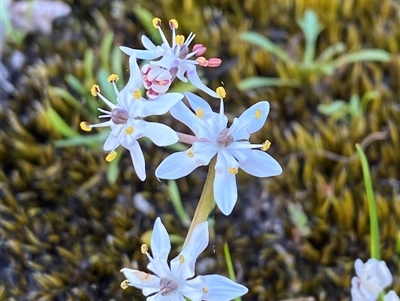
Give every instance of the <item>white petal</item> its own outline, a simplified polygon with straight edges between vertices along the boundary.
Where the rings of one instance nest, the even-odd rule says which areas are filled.
[[[143,45],[147,50],[151,50],[155,48],[156,48],[156,46],[147,36],[143,35],[141,39],[141,41]]]
[[[179,140],[178,136],[175,131],[170,128],[170,127],[160,123],[143,121],[141,124],[141,128],[139,129],[143,134],[143,136],[147,137],[153,141],[157,146],[162,146],[171,145],[175,143]]]
[[[400,300],[398,296],[393,290],[389,291],[384,297],[384,301],[400,301]]]
[[[123,130],[121,125],[112,125],[112,130],[109,135],[104,144],[103,148],[105,151],[109,151],[114,150],[120,145],[121,139],[123,135]]]
[[[232,167],[236,168],[238,164],[234,164],[233,160],[237,161],[228,157],[221,151],[220,151],[217,158],[215,178],[213,186],[214,190],[214,195],[215,201],[221,211],[224,215],[229,215],[232,211],[238,197],[236,181],[236,175],[229,173],[228,168]]]
[[[172,56],[163,56],[163,58],[158,61],[152,61],[151,63],[159,66],[169,70],[180,65],[182,60],[176,57],[171,55]]]
[[[159,286],[160,278],[155,275],[150,274],[140,271],[132,269],[124,268],[120,270],[128,280],[129,281],[129,285],[141,289],[143,289],[143,294],[146,296],[152,293],[158,292],[160,288]]]
[[[364,265],[364,264],[361,259],[356,259],[356,260],[354,264],[355,269],[356,273],[357,276],[360,277],[362,273]]]
[[[177,279],[181,279],[185,280],[194,276],[195,264],[198,257],[204,250],[207,247],[209,238],[208,233],[208,224],[206,221],[199,224],[194,230],[189,240],[187,245],[183,248],[179,255],[171,261],[171,272]]]
[[[136,116],[145,117],[152,115],[162,115],[164,114],[178,103],[183,97],[183,93],[167,93],[154,100],[146,100],[142,98],[140,100],[136,100]]]
[[[165,227],[162,223],[160,218],[158,216],[157,218],[154,225],[153,232],[151,238],[151,246],[152,254],[154,259],[163,259],[167,260],[171,247],[169,236],[167,231]]]
[[[130,153],[133,165],[134,168],[136,173],[140,180],[144,181],[146,179],[145,162],[143,153],[141,148],[139,144],[135,139],[131,139],[127,138],[122,140],[122,145],[130,151]]]
[[[178,120],[190,128],[197,138],[206,138],[209,134],[209,130],[207,125],[203,120],[199,118],[182,102],[178,102],[170,111],[171,115]]]
[[[191,107],[195,112],[199,109],[203,110],[203,114],[206,114],[213,113],[213,111],[211,107],[208,103],[207,101],[191,92],[185,92],[184,94],[189,103]]]
[[[187,68],[187,77],[192,84],[197,88],[203,91],[211,96],[215,98],[219,98],[219,97],[216,92],[215,92],[206,86],[200,79],[197,73],[196,66],[194,65],[189,65]]]
[[[264,125],[266,121],[267,117],[269,113],[270,107],[269,103],[266,101],[260,101],[255,104],[249,108],[244,112],[242,114],[239,118],[239,120],[246,124],[248,124],[247,126],[247,130],[248,130],[250,134],[255,132],[261,129]],[[256,115],[258,118],[258,114],[260,114],[258,119],[257,120]]]
[[[162,55],[164,51],[161,47],[157,47],[151,50],[142,50],[134,49],[124,46],[119,46],[120,50],[124,52],[126,54],[130,56],[133,54],[137,55],[136,56],[136,58],[146,60],[151,60],[161,56]]]
[[[248,289],[244,286],[240,284],[236,283],[229,279],[220,275],[212,274],[213,275],[200,276],[196,277],[202,279],[206,283],[206,287],[208,291],[204,296],[203,294],[203,300],[212,301],[229,301],[245,294],[248,292]]]
[[[192,301],[199,301],[203,300],[203,296],[204,296],[203,291],[203,289],[207,287],[207,285],[203,278],[199,277],[195,277],[195,278],[185,281],[183,285],[179,288],[179,290],[184,296],[188,298]],[[204,300],[208,300],[209,299],[204,299]]]
[[[260,150],[251,150],[245,162],[240,165],[240,168],[249,174],[258,177],[265,177],[274,176],[278,175],[282,173],[282,169],[278,162],[274,158],[268,154]]]
[[[188,151],[179,152],[172,154],[162,161],[160,165],[157,168],[155,172],[157,178],[168,179],[177,179],[186,176],[199,166],[203,166],[208,164],[212,158],[216,153],[215,149],[209,147],[209,143],[203,142],[195,142],[191,149],[193,157],[188,157]]]

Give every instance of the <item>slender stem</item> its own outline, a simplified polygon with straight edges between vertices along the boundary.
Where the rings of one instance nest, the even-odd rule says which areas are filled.
[[[209,169],[200,199],[195,211],[190,227],[183,246],[186,246],[195,227],[201,223],[201,222],[206,221],[210,213],[214,206],[213,184],[215,176],[215,170],[216,156],[211,161],[209,165]]]
[[[365,154],[359,144],[356,144],[356,148],[360,158],[362,167],[367,197],[369,212],[370,223],[371,243],[371,258],[376,258],[374,259],[380,260],[380,245],[379,240],[380,242],[378,223],[376,204],[375,202],[370,173],[368,162]]]

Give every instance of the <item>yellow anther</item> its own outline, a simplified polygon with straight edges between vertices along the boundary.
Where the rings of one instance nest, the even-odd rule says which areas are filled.
[[[87,131],[88,132],[92,130],[92,126],[87,122],[86,121],[82,121],[80,124],[80,126],[83,131]]]
[[[125,129],[125,133],[128,135],[131,135],[134,131],[134,127],[133,126],[129,126]]]
[[[146,254],[148,251],[148,246],[146,244],[142,244],[141,247],[141,252],[142,254]]]
[[[118,75],[114,74],[110,74],[108,78],[109,83],[110,82],[114,82],[118,81],[119,78]]]
[[[193,158],[194,156],[194,155],[191,149],[188,149],[186,153],[188,154],[186,155],[190,158]]]
[[[152,23],[155,28],[158,28],[161,24],[161,19],[156,17],[157,18],[153,18]]]
[[[202,290],[202,292],[203,294],[207,294],[208,292],[209,291],[207,287],[204,287]]]
[[[216,91],[216,92],[220,98],[225,98],[226,96],[226,90],[221,86],[217,88]]]
[[[238,173],[238,168],[230,167],[229,166],[228,171],[230,174],[235,175]]]
[[[108,162],[111,162],[116,158],[117,154],[117,152],[115,151],[110,152],[106,157],[106,161]]]
[[[180,264],[183,264],[185,261],[185,259],[183,255],[182,254],[178,254],[180,255],[178,256]]]
[[[125,281],[122,281],[120,285],[123,290],[124,288],[124,290],[128,288],[128,285],[129,281],[127,280],[123,280]]]
[[[169,24],[171,29],[175,29],[173,28],[177,29],[179,26],[178,21],[175,19],[171,19],[170,21],[169,19]]]
[[[182,35],[177,35],[175,39],[176,46],[177,45],[182,45],[184,42],[185,41],[185,37]]]
[[[264,151],[266,151],[270,148],[271,144],[272,143],[268,140],[266,140],[263,145],[261,149]]]
[[[133,92],[133,95],[135,99],[140,99],[142,96],[141,91],[139,89],[135,89]]]
[[[197,108],[195,112],[197,117],[199,118],[203,118],[203,115],[204,113],[202,108]]]
[[[257,120],[261,118],[262,114],[262,111],[259,109],[257,109],[255,113],[255,117]]]
[[[100,93],[100,89],[98,85],[96,84],[92,86],[90,91],[93,96],[97,96],[98,93]]]

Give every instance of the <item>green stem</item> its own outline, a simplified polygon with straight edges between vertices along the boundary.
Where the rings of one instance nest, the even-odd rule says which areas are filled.
[[[215,170],[216,156],[211,161],[209,165],[209,169],[200,199],[195,211],[190,227],[183,246],[186,246],[195,227],[201,223],[201,222],[206,221],[211,211],[214,207],[213,183],[215,176]]]
[[[380,260],[380,253],[379,240],[380,242],[378,223],[376,204],[375,202],[370,173],[368,162],[365,154],[359,144],[356,144],[356,148],[360,158],[362,167],[367,197],[369,212],[370,222],[371,244],[371,258],[376,258],[374,259]]]

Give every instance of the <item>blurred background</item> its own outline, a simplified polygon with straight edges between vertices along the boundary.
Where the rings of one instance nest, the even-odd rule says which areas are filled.
[[[204,81],[213,89],[223,84],[227,92],[225,111],[231,120],[257,101],[269,100],[271,110],[265,126],[251,137],[252,142],[261,143],[267,139],[273,142],[268,152],[282,164],[283,172],[279,177],[258,179],[241,172],[237,175],[239,198],[232,215],[225,217],[216,208],[211,216],[210,244],[197,263],[197,274],[216,273],[228,276],[223,244],[228,242],[238,282],[248,286],[249,292],[241,300],[350,300],[350,280],[354,275],[354,259],[370,259],[370,240],[368,209],[361,165],[354,146],[358,142],[365,151],[370,165],[377,207],[381,240],[381,254],[395,278],[391,288],[400,294],[400,75],[400,4],[392,0],[300,0],[268,1],[260,0],[108,1],[104,0],[26,1],[2,0],[1,7],[0,153],[1,157],[0,264],[0,300],[146,300],[136,288],[120,289],[120,283],[125,279],[119,270],[124,267],[146,270],[148,259],[140,253],[140,245],[147,240],[156,217],[160,216],[173,240],[171,258],[177,254],[188,229],[185,219],[178,219],[172,200],[174,196],[173,184],[155,179],[154,170],[163,159],[177,148],[159,148],[147,141],[140,141],[146,157],[147,179],[142,183],[134,173],[129,152],[125,151],[111,164],[106,162],[102,145],[108,133],[101,130],[84,133],[79,128],[80,121],[98,122],[98,107],[106,107],[90,94],[91,85],[99,84],[104,95],[110,99],[116,98],[106,77],[113,72],[120,76],[117,86],[121,89],[129,77],[128,57],[117,48],[122,45],[142,50],[141,35],[147,35],[156,43],[160,42],[159,34],[151,25],[152,17],[160,17],[165,35],[170,39],[169,19],[176,18],[179,23],[178,33],[187,36],[191,32],[197,34],[194,43],[206,45],[206,57],[221,57],[222,66],[212,69],[198,69]],[[206,166],[176,182],[186,215],[192,218],[207,172]],[[155,118],[182,132],[191,133],[169,115]],[[199,92],[216,111],[220,103]],[[173,85],[175,92],[194,88],[189,85]]]

